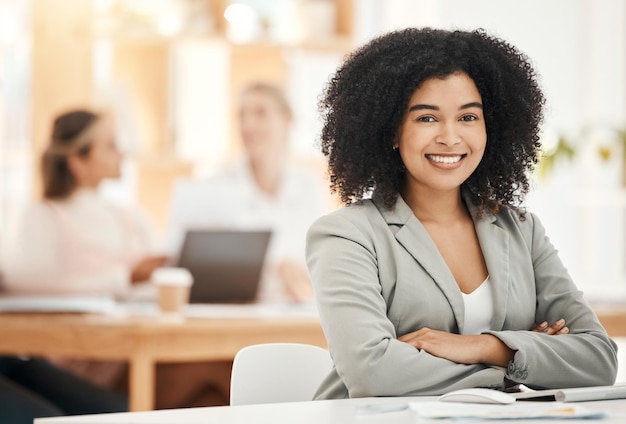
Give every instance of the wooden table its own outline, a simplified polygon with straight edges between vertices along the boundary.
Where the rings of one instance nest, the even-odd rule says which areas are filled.
[[[268,316],[254,313],[245,318],[228,317],[193,318],[179,319],[156,314],[152,316],[55,314],[0,314],[0,353],[108,360],[127,360],[130,368],[129,392],[130,396],[130,410],[135,411],[154,409],[154,391],[145,389],[155,385],[155,363],[160,362],[185,362],[219,360],[232,360],[239,349],[252,344],[272,342],[301,342],[327,347],[317,316]],[[626,337],[626,305],[592,305],[601,322],[612,337]]]
[[[326,347],[326,342],[318,318],[313,315],[289,315],[281,316],[254,312],[242,317],[230,316],[226,318],[171,317],[155,314],[151,316],[71,314],[0,314],[0,354],[50,356],[104,360],[124,360],[129,362],[129,387],[130,409],[134,411],[154,409],[154,391],[145,388],[154,388],[156,362],[180,362],[222,360],[232,360],[239,349],[252,344],[274,342],[294,342],[305,343]]]

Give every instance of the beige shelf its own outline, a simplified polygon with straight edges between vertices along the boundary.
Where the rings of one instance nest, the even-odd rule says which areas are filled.
[[[168,37],[153,33],[125,33],[95,29],[97,24],[91,2],[83,0],[32,0],[33,18],[33,88],[33,153],[38,154],[44,146],[52,116],[67,107],[90,105],[94,100],[96,89],[93,78],[93,54],[96,41],[103,40],[111,42],[111,69],[107,71],[116,85],[128,88],[128,99],[135,115],[139,157],[158,157],[172,151],[171,107],[173,94],[171,89],[172,73],[171,48],[177,44],[195,40],[212,40],[226,43],[230,47],[228,91],[233,98],[250,82],[261,80],[285,86],[289,78],[288,53],[294,50],[315,51],[345,54],[353,48],[353,20],[355,0],[334,0],[336,7],[336,35],[330,38],[296,43],[280,43],[270,40],[240,44],[228,41],[224,11],[229,4],[228,0],[205,0],[212,16],[216,17],[213,32],[204,34],[184,34]],[[192,172],[189,163],[139,160],[141,193],[140,201],[159,224],[163,222],[164,195],[158,188],[169,187],[173,178]],[[230,146],[237,146],[236,107],[230,104]]]
[[[132,34],[130,27],[124,28],[123,19],[131,21],[139,17],[130,15],[126,16],[122,14],[118,16],[118,25],[110,23],[115,21],[115,17],[108,14],[96,15],[92,17],[94,33],[94,38],[103,38],[123,43],[165,43],[181,41],[192,39],[215,39],[228,41],[227,31],[228,23],[224,17],[225,12],[230,3],[229,0],[204,0],[205,8],[211,15],[206,18],[210,23],[204,33],[182,33],[178,35],[166,36],[159,34],[154,22],[137,20],[134,25],[138,25]],[[266,42],[261,40],[245,44],[275,44],[279,46],[337,50],[351,47],[350,41],[354,32],[354,8],[355,0],[333,0],[335,7],[335,36],[320,41],[318,40],[290,42],[272,41]],[[97,24],[99,20],[103,20],[101,24]]]

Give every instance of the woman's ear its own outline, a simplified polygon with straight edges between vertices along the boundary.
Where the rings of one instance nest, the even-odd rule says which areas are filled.
[[[84,158],[76,154],[71,154],[67,156],[67,161],[68,167],[71,173],[78,183],[84,179],[84,177],[86,168],[86,164]]]

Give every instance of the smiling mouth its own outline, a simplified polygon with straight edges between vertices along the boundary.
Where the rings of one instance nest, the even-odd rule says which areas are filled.
[[[428,160],[433,162],[445,164],[452,164],[457,163],[467,156],[467,154],[455,155],[441,155],[427,154],[426,157]]]

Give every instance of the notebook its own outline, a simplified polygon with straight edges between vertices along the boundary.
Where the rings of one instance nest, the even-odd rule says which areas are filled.
[[[559,389],[545,390],[531,390],[514,393],[509,393],[518,400],[540,401],[541,400],[549,401],[570,402],[595,401],[603,400],[622,399],[626,398],[626,384],[617,384],[619,385]]]
[[[248,303],[256,300],[264,262],[272,231],[267,230],[251,231],[239,230],[189,230],[186,234],[178,260],[177,266],[188,268],[194,279],[190,295],[190,303]]]

